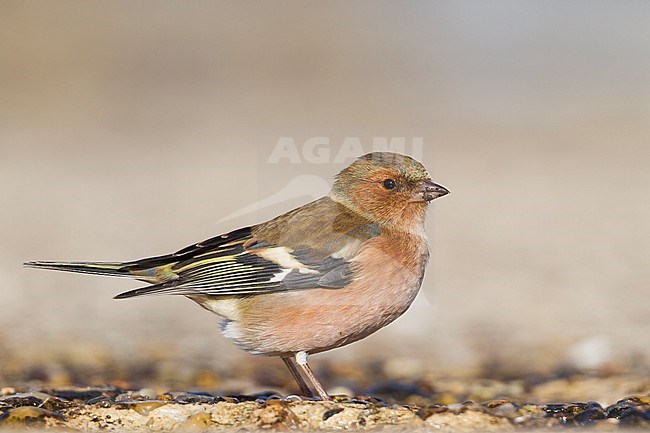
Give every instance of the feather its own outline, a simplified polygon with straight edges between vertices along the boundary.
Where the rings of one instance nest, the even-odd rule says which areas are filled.
[[[115,276],[129,277],[149,282],[151,286],[134,289],[117,295],[117,299],[151,295],[213,296],[218,297],[238,295],[247,296],[269,292],[321,288],[335,289],[344,287],[354,279],[354,273],[349,260],[355,256],[365,241],[380,234],[378,227],[347,208],[326,197],[301,208],[300,212],[290,212],[261,225],[241,229],[196,243],[174,253],[127,262],[27,262],[25,266],[75,272]]]

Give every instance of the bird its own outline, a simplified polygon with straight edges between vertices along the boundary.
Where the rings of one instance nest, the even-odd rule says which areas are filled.
[[[331,399],[308,364],[308,356],[343,346],[367,337],[395,320],[408,309],[420,289],[430,254],[430,248],[424,225],[429,202],[449,194],[449,190],[433,181],[425,167],[412,157],[395,152],[372,152],[358,158],[336,175],[329,194],[265,222],[236,230],[193,244],[174,253],[125,262],[82,262],[31,261],[23,263],[26,267],[130,278],[146,282],[150,285],[118,294],[116,299],[155,295],[176,295],[186,297],[221,317],[220,328],[222,334],[240,348],[254,355],[278,356],[283,360],[304,396],[324,400]]]

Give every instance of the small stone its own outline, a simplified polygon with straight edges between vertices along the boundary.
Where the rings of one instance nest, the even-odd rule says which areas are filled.
[[[354,393],[350,388],[343,386],[337,386],[328,390],[329,395],[334,399],[335,397],[340,398],[345,398],[349,399]]]
[[[512,403],[511,400],[508,400],[502,399],[500,400],[496,400],[485,403],[485,405],[488,409],[492,409],[504,404],[511,403]]]
[[[303,401],[306,399],[302,396],[296,395],[289,395],[284,398],[284,401],[291,402],[298,402]]]
[[[63,415],[52,411],[37,407],[24,406],[14,408],[5,413],[0,416],[0,425],[17,428],[25,425],[44,426],[45,418],[50,417],[56,418],[62,420],[64,419]]]
[[[345,410],[344,408],[336,408],[326,411],[323,415],[322,421],[326,421],[333,416]]]
[[[431,415],[441,413],[446,411],[449,409],[445,406],[439,405],[432,405],[425,407],[421,408],[417,411],[417,415],[423,420],[425,420],[431,416]]]
[[[1,396],[5,396],[9,395],[16,394],[16,389],[12,387],[4,387],[0,389],[0,394]]]
[[[564,410],[565,406],[564,404],[548,404],[544,406],[544,410],[545,410],[547,414],[552,415],[560,412]]]
[[[619,418],[626,413],[631,410],[638,406],[638,403],[633,400],[629,399],[623,399],[605,409],[605,413],[608,418]]]
[[[132,392],[128,392],[126,393],[120,394],[115,397],[115,402],[118,403],[130,403],[149,400],[148,399],[148,398],[137,393]]]
[[[185,393],[180,394],[173,397],[173,401],[178,403],[187,404],[191,404],[202,403],[211,404],[215,402],[215,398],[211,396],[201,394]]]
[[[95,405],[103,408],[107,408],[113,406],[113,402],[111,398],[107,396],[97,396],[99,397],[92,398],[88,400],[85,404],[90,406],[91,405]]]
[[[622,414],[618,418],[621,425],[630,426],[645,427],[650,426],[650,410],[643,411],[638,409],[631,409],[626,412]]]
[[[142,402],[134,403],[130,405],[129,404],[130,408],[142,415],[145,416],[149,415],[152,411],[169,403],[165,401],[144,401]]]
[[[496,416],[504,417],[509,418],[515,418],[518,413],[518,407],[514,403],[510,402],[506,402],[492,408],[489,412]]]
[[[240,403],[240,400],[237,398],[229,396],[217,396],[219,397],[215,397],[215,404],[216,402],[235,403]]]
[[[575,415],[573,419],[574,423],[580,426],[585,426],[594,424],[598,420],[606,418],[605,414],[603,410],[598,408],[591,408],[583,411]]]
[[[350,400],[350,402],[356,403],[360,403],[368,405],[372,405],[380,407],[383,406],[387,406],[386,402],[380,398],[374,397],[371,395],[360,395],[362,396],[357,396]]]
[[[157,395],[157,393],[154,389],[150,388],[143,388],[136,392],[140,395],[149,399],[155,399]]]

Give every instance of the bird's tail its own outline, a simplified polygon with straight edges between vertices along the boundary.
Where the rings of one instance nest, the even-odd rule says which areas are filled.
[[[30,261],[23,264],[24,266],[32,268],[46,269],[78,273],[95,274],[99,275],[125,277],[137,277],[128,271],[128,267],[126,263],[112,262],[64,262],[42,261]]]

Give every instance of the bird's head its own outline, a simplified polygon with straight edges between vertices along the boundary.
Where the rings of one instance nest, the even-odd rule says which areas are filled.
[[[450,193],[447,189],[433,182],[428,172],[422,164],[411,157],[396,153],[386,152],[374,152],[362,156],[338,174],[329,196],[356,211],[380,225],[405,225],[423,222],[428,202]]]

